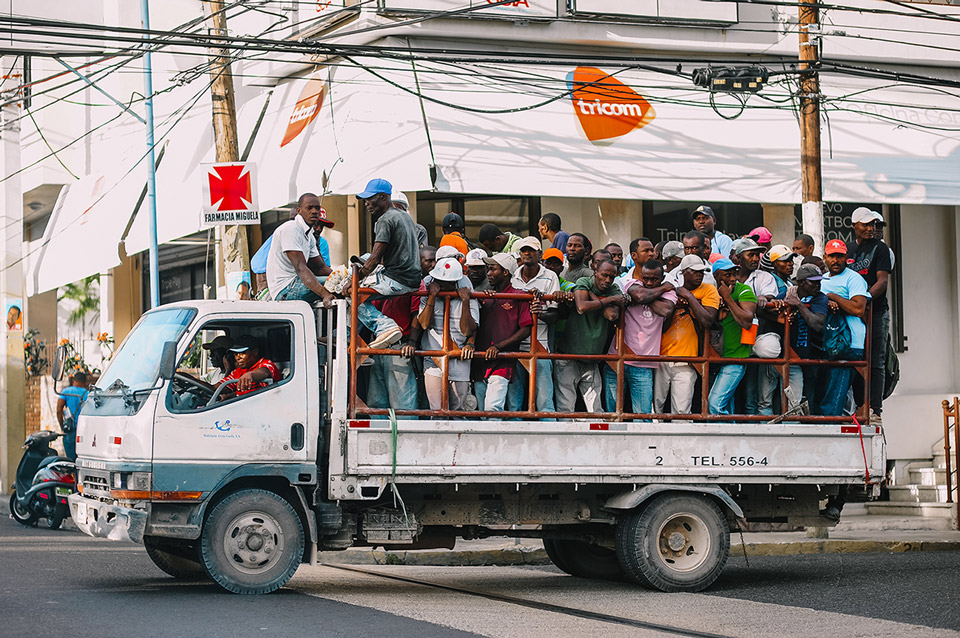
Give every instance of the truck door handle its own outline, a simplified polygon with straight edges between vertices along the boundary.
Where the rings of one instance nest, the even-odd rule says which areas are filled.
[[[294,423],[291,427],[291,448],[297,451],[302,450],[304,446],[304,426],[300,423]]]

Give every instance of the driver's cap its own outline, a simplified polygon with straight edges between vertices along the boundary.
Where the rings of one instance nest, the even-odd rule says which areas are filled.
[[[255,349],[259,350],[259,342],[253,335],[240,335],[237,339],[234,345],[229,350],[232,352],[238,353],[245,352],[250,349]]]
[[[225,335],[218,336],[210,342],[202,345],[202,349],[208,350],[221,349],[228,350],[232,348],[234,344],[233,340],[229,337]]]

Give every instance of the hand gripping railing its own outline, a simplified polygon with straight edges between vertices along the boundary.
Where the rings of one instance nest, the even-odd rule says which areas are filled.
[[[637,356],[624,345],[623,327],[625,310],[621,312],[616,327],[617,354],[594,354],[586,355],[551,353],[546,351],[537,339],[539,317],[533,313],[529,352],[501,352],[498,358],[529,362],[528,410],[500,412],[449,410],[449,359],[461,357],[461,349],[452,342],[450,335],[450,302],[457,297],[457,292],[441,292],[437,295],[444,299],[443,350],[416,350],[413,356],[442,358],[441,409],[394,410],[397,416],[444,417],[563,419],[584,419],[588,414],[581,412],[566,413],[538,411],[536,405],[537,360],[557,360],[595,361],[601,364],[611,362],[617,374],[615,411],[590,414],[588,418],[607,421],[642,420],[717,422],[770,422],[773,417],[766,415],[735,414],[731,415],[711,415],[708,409],[711,367],[729,364],[774,366],[781,379],[781,404],[787,406],[785,390],[789,383],[789,368],[793,365],[820,367],[851,367],[863,378],[865,399],[856,416],[789,415],[790,422],[813,423],[846,423],[869,425],[869,403],[870,369],[869,363],[871,320],[869,307],[864,319],[866,326],[865,359],[860,361],[804,359],[795,354],[791,346],[791,319],[794,313],[784,309],[779,311],[778,320],[783,326],[782,355],[776,359],[753,358],[723,358],[712,347],[706,329],[701,339],[702,355],[694,357]],[[699,413],[680,414],[630,413],[623,412],[624,366],[627,362],[680,362],[692,365],[701,375],[701,408]],[[374,290],[358,287],[355,271],[351,288],[351,315],[349,416],[386,416],[389,410],[361,406],[357,396],[357,370],[362,356],[402,356],[399,350],[361,347],[358,342],[358,323],[357,308]],[[471,298],[480,300],[494,298],[552,302],[564,296],[529,293],[474,293]],[[427,291],[416,291],[408,294],[426,297]]]

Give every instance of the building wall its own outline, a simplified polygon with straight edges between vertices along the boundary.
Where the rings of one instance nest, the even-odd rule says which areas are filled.
[[[958,256],[960,249],[957,207],[923,206],[902,206],[901,212],[902,255],[898,255],[896,268],[901,268],[906,300],[904,306],[904,330],[907,337],[907,351],[899,355],[901,375],[896,391],[884,404],[884,424],[887,434],[888,454],[891,459],[918,459],[930,457],[932,447],[942,439],[942,422],[941,401],[960,392],[960,371],[957,366],[960,355],[960,321],[958,317],[958,284]]]

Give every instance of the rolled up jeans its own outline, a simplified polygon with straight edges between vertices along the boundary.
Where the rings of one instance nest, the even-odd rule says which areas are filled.
[[[375,335],[379,335],[398,326],[396,322],[383,314],[371,302],[384,297],[397,296],[416,291],[418,289],[406,286],[385,275],[382,268],[363,279],[360,283],[360,288],[372,288],[376,293],[371,295],[357,307],[358,320]]]
[[[732,407],[734,394],[745,374],[747,366],[739,364],[728,364],[721,367],[714,381],[710,391],[708,401],[710,414],[725,415],[733,414]]]
[[[478,402],[479,409],[486,411],[503,411],[507,398],[510,384],[510,380],[505,377],[498,375],[492,375],[483,380],[475,381],[475,392]]]

